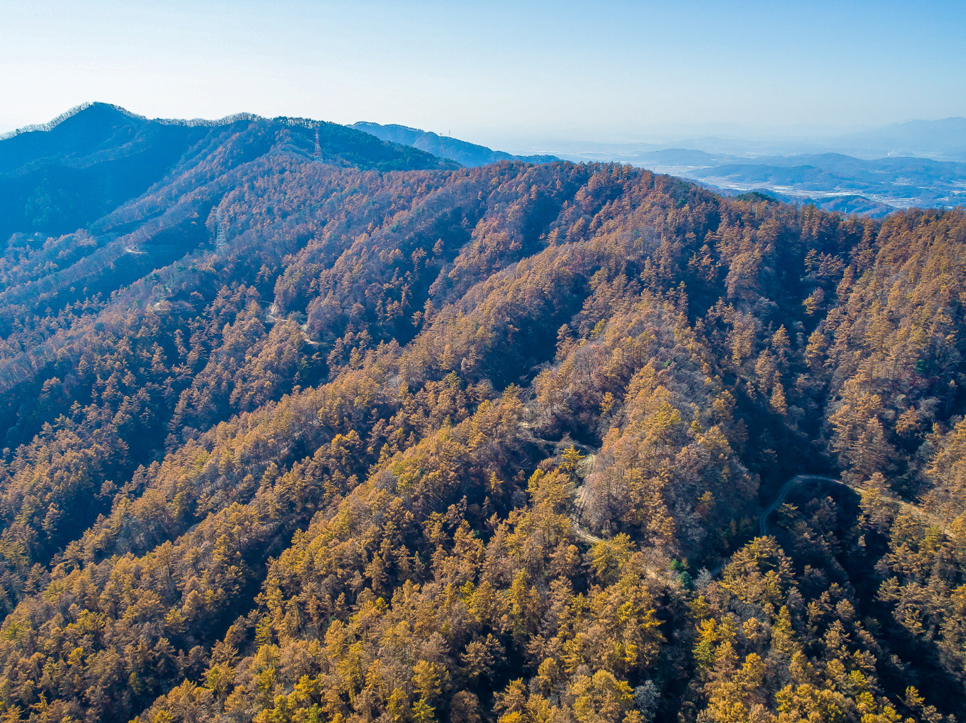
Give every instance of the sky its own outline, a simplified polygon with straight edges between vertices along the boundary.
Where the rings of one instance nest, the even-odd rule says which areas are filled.
[[[666,134],[824,134],[911,120],[966,116],[966,1],[898,2],[891,0],[729,2],[725,0],[674,0],[625,2],[515,1],[276,0],[272,2],[201,0],[129,1],[0,0],[0,132],[47,121],[83,101],[107,101],[148,117],[215,118],[244,111],[266,116],[302,116],[348,124],[359,120],[404,124],[514,151],[562,139],[607,142],[647,141]]]

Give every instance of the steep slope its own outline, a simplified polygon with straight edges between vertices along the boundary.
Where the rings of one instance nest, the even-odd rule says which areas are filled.
[[[265,121],[246,114],[214,122],[180,122],[149,120],[108,104],[98,103],[78,107],[47,127],[18,132],[0,141],[0,239],[16,231],[59,235],[84,227],[147,190],[175,168],[196,144],[210,145],[212,137],[225,128],[261,122],[280,127],[293,124],[288,118]],[[324,124],[326,146],[337,146],[339,158],[371,167],[373,163],[394,164],[397,168],[434,167],[434,161],[410,152],[393,151],[330,124]],[[256,154],[268,148],[248,149]]]
[[[49,130],[22,133],[0,142],[0,234],[4,241],[13,231],[34,232],[57,235],[76,230],[99,218],[129,199],[141,194],[156,181],[208,132],[207,128],[157,124],[131,115],[111,106],[96,103],[67,117]]]
[[[271,721],[344,720],[533,721],[944,720],[966,702],[963,678],[966,389],[966,213],[909,211],[878,222],[788,206],[757,195],[727,199],[685,182],[625,166],[509,163],[466,169],[337,125],[242,118],[210,129],[149,189],[74,233],[37,243],[25,233],[10,238],[2,266],[0,376],[4,446],[0,480],[0,704],[10,720]],[[847,484],[787,487],[786,479],[807,472],[833,475]],[[787,495],[759,538],[759,517],[781,490]]]

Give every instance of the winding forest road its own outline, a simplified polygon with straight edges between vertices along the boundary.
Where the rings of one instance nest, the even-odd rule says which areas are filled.
[[[830,483],[842,485],[848,487],[846,483],[833,478],[817,475],[801,474],[793,477],[786,481],[775,498],[759,517],[759,529],[761,537],[767,535],[767,518],[782,505],[791,489],[798,484],[809,483]],[[601,542],[602,538],[595,535],[581,525],[579,521],[586,503],[587,489],[582,485],[577,489],[576,498],[576,509],[571,519],[575,533],[582,540],[590,544]],[[721,570],[721,564],[710,573],[714,575]]]
[[[769,516],[783,504],[790,490],[797,484],[811,482],[821,482],[838,484],[849,487],[846,483],[833,478],[816,475],[796,475],[785,482],[779,491],[778,495],[759,517],[759,528],[760,536],[765,536],[767,533],[767,520]],[[710,576],[714,577],[719,574],[727,560],[724,560],[709,572]]]
[[[840,480],[820,475],[800,474],[792,477],[783,484],[775,498],[763,511],[759,517],[759,535],[765,537],[768,533],[768,518],[783,505],[791,489],[797,485],[823,483],[840,485],[856,491],[854,487]],[[580,484],[575,491],[574,500],[575,506],[570,518],[574,532],[580,540],[591,546],[604,541],[581,524],[581,519],[587,502],[588,490],[585,484]],[[939,525],[938,521],[918,507],[885,494],[882,498],[896,505],[901,509],[909,512],[925,520],[930,524]],[[581,477],[585,477],[592,466],[594,457],[590,456],[581,461]],[[728,560],[726,559],[708,572],[712,578],[719,574]],[[657,576],[657,571],[651,571],[652,575]],[[943,534],[947,534],[943,525]]]
[[[767,520],[770,514],[779,508],[784,502],[790,489],[799,483],[816,482],[832,483],[849,487],[846,483],[832,478],[816,475],[796,475],[784,483],[775,499],[763,512],[759,518],[759,528],[761,537],[767,535]]]
[[[838,479],[819,475],[807,474],[800,474],[792,477],[783,484],[775,498],[763,511],[759,517],[759,536],[766,536],[768,532],[768,520],[771,514],[783,505],[790,491],[797,485],[804,484],[827,483],[840,485],[853,489],[850,485]],[[604,541],[601,537],[594,534],[581,524],[581,518],[587,502],[588,491],[585,484],[580,484],[575,491],[575,507],[570,517],[573,529],[577,537],[585,543],[591,545]],[[592,467],[595,455],[591,454],[582,460],[580,464],[581,478],[585,478]],[[710,571],[711,578],[717,576],[723,568],[726,560]],[[903,505],[913,508],[917,514],[923,515],[921,511],[910,505]]]

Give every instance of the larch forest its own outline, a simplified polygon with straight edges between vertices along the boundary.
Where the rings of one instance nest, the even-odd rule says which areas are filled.
[[[914,209],[876,220],[787,205],[754,193],[726,198],[682,180],[616,164],[501,162],[472,169],[332,123],[241,116],[218,123],[160,123],[95,104],[54,125],[0,140],[0,717],[1,721],[343,723],[742,723],[963,721],[966,698],[966,211]]]

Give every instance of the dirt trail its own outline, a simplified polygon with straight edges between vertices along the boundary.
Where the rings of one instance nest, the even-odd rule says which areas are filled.
[[[267,309],[264,316],[265,323],[272,325],[284,320],[284,318],[278,316],[278,306],[273,302]],[[304,342],[311,346],[318,346],[319,342],[312,340],[307,333],[307,324],[301,324],[299,327],[302,338]]]
[[[582,483],[575,489],[574,500],[574,510],[571,516],[571,521],[575,534],[583,541],[589,544],[600,543],[603,539],[595,535],[580,524],[588,499],[588,489],[586,484]],[[596,455],[590,454],[580,461],[578,465],[578,475],[581,480],[585,480],[592,469]]]

